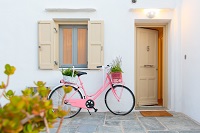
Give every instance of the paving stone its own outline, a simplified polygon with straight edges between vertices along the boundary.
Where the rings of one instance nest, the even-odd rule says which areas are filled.
[[[106,113],[95,112],[91,112],[91,114],[90,116],[88,112],[80,112],[79,114],[72,118],[72,119],[76,118],[74,119],[83,118],[100,118],[104,119],[106,114]]]
[[[173,117],[188,117],[184,114],[179,112],[169,111],[167,111],[173,115]]]
[[[139,121],[135,120],[130,120],[132,121],[122,121],[122,127],[125,133],[145,133],[145,131],[141,124],[140,125]]]
[[[135,112],[136,117],[144,117],[139,111],[137,112]]]
[[[72,118],[64,119],[62,128],[60,133],[200,133],[200,124],[198,123],[197,123],[187,116],[181,113],[170,111],[169,112],[174,115],[173,116],[173,117],[142,117],[139,111],[136,112],[132,112],[129,114],[124,116],[114,115],[110,112],[106,113],[92,113],[92,115],[90,115],[86,112],[82,112],[76,116]],[[50,133],[56,133],[57,129],[59,123],[56,123],[55,122],[54,128],[50,129]],[[40,132],[43,133],[47,133],[45,132]],[[60,118],[58,121],[59,122]]]
[[[114,127],[102,126],[98,126],[97,131],[97,133],[123,133],[121,128],[119,127]]]
[[[140,117],[138,118],[146,129],[147,130],[166,130],[166,128],[162,125],[161,124],[155,117]]]
[[[128,114],[123,116],[119,115],[109,114],[106,115],[106,120],[131,120],[136,119],[135,114],[134,113],[130,113]]]
[[[179,133],[200,133],[200,130],[196,131],[179,131]]]
[[[84,125],[80,125],[77,130],[77,133],[95,133],[97,129],[97,125],[86,125],[82,124]]]
[[[104,121],[103,117],[102,119],[94,118],[79,118],[77,119],[73,119],[68,123],[73,125],[88,124],[99,125],[103,125]]]
[[[78,126],[68,125],[68,126],[63,128],[65,128],[64,132],[65,130],[65,133],[75,133],[77,130]]]
[[[76,133],[78,126],[69,125],[66,127],[63,126],[60,131],[60,133]],[[58,128],[51,128],[50,131],[50,133],[56,133],[57,129]],[[40,132],[43,133],[47,133],[45,132]]]
[[[67,126],[71,120],[72,119],[64,119],[62,125],[63,126]],[[54,124],[54,128],[57,128],[59,126],[60,120],[61,119],[57,119],[57,123]]]
[[[121,121],[105,121],[105,126],[120,126]]]
[[[200,130],[200,125],[199,125],[189,118],[187,117],[158,117],[157,119],[170,130],[179,131],[191,131]]]
[[[148,131],[148,133],[178,133],[180,132],[174,131]]]

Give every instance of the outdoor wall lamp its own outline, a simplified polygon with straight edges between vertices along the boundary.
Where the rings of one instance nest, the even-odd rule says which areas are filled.
[[[144,9],[144,12],[148,18],[153,18],[159,13],[159,9]]]
[[[132,0],[132,3],[136,3],[138,1],[136,0]]]

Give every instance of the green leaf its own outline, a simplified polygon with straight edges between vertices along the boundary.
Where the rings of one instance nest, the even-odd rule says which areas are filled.
[[[10,97],[10,96],[14,96],[14,92],[11,90],[10,90],[6,92],[6,95]]]
[[[72,76],[74,77],[77,76],[77,72],[78,73],[75,69],[73,74],[73,69],[71,68],[70,68],[63,70],[62,68],[62,75],[69,76],[73,77]]]
[[[123,72],[121,68],[122,62],[122,61],[121,57],[117,57],[112,61],[111,65],[110,72]]]
[[[11,66],[8,64],[5,65],[5,69],[4,73],[9,76],[10,75],[14,74],[14,73],[16,69],[14,66]]]
[[[62,87],[64,90],[65,94],[71,92],[72,91],[72,87],[71,86],[67,86],[66,88],[66,86],[62,86]]]
[[[48,107],[52,107],[52,101],[50,100],[46,100],[44,104],[44,106],[50,108]]]
[[[41,87],[45,86],[46,83],[42,81],[41,81],[34,82],[35,85],[39,87]]]
[[[4,95],[4,97],[8,99],[14,96],[14,92],[11,90],[7,91]]]
[[[27,124],[27,131],[30,132],[32,131],[32,124]]]
[[[23,131],[25,133],[32,133],[33,128],[32,130],[32,125],[33,124],[29,123],[25,125]]]
[[[5,89],[6,87],[5,83],[3,81],[1,85],[0,84],[0,89]]]
[[[22,94],[25,96],[33,96],[34,94],[34,88],[27,88],[24,90],[22,90]]]
[[[3,95],[9,98],[9,102],[2,107],[0,109],[0,133],[38,133],[44,129],[45,129],[44,119],[42,117],[46,117],[48,126],[53,128],[53,125],[56,121],[58,117],[58,113],[53,111],[52,100],[47,100],[46,96],[50,93],[50,89],[46,88],[45,86],[46,82],[38,81],[34,83],[36,84],[38,88],[38,93],[41,95],[34,95],[33,97],[34,92],[34,88],[27,88],[21,91],[23,95],[17,96],[15,96],[15,92],[11,90],[6,91]],[[14,73],[16,69],[15,67],[8,64],[6,64],[4,73],[9,76],[10,75],[14,74]],[[0,82],[0,89],[6,89],[6,85],[7,86],[4,82]],[[66,114],[66,112],[61,110],[63,109],[61,108],[60,107],[59,115],[62,116]],[[27,116],[34,116],[32,119],[32,117],[26,121]],[[65,91],[65,92],[69,92],[70,90],[68,87]],[[22,125],[20,121],[25,120],[24,124]],[[41,117],[41,113],[45,114]]]
[[[50,91],[50,89],[45,87],[46,86],[41,86],[43,87],[38,87],[37,90],[40,95],[40,96],[45,97],[47,97]]]
[[[68,113],[68,111],[63,110],[59,110],[58,113],[58,117],[63,117],[67,115]]]
[[[19,96],[14,96],[10,98],[10,104],[7,104],[11,107],[10,108],[12,107],[14,109],[16,109],[12,111],[19,111],[24,108],[27,101],[28,100],[24,98]]]

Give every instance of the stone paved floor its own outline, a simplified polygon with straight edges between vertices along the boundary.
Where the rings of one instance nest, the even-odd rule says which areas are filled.
[[[117,116],[110,113],[94,113],[90,116],[87,112],[85,113],[82,112],[73,118],[67,119],[64,120],[63,126],[61,132],[62,133],[200,133],[200,124],[194,121],[185,115],[181,113],[171,112],[169,113],[173,114],[173,117],[144,117],[139,113],[141,112],[133,112],[125,116]],[[55,128],[51,129],[51,133],[56,133],[56,130],[58,126],[56,123]]]

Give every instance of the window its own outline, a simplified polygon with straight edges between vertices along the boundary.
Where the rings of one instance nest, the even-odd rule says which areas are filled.
[[[87,68],[87,26],[85,25],[62,25],[60,26],[59,27],[59,60],[60,64],[59,64],[61,68],[66,67],[70,67],[74,66],[76,68]]]
[[[104,43],[104,30],[103,21],[88,21],[80,22],[82,21],[62,20],[59,19],[59,21],[39,21],[38,25],[39,37],[39,47],[38,45],[39,50],[38,55],[39,53],[39,69],[57,69],[60,67],[70,67],[74,65],[75,67],[92,69],[96,69],[96,66],[103,65],[104,59],[104,49],[103,51]]]

